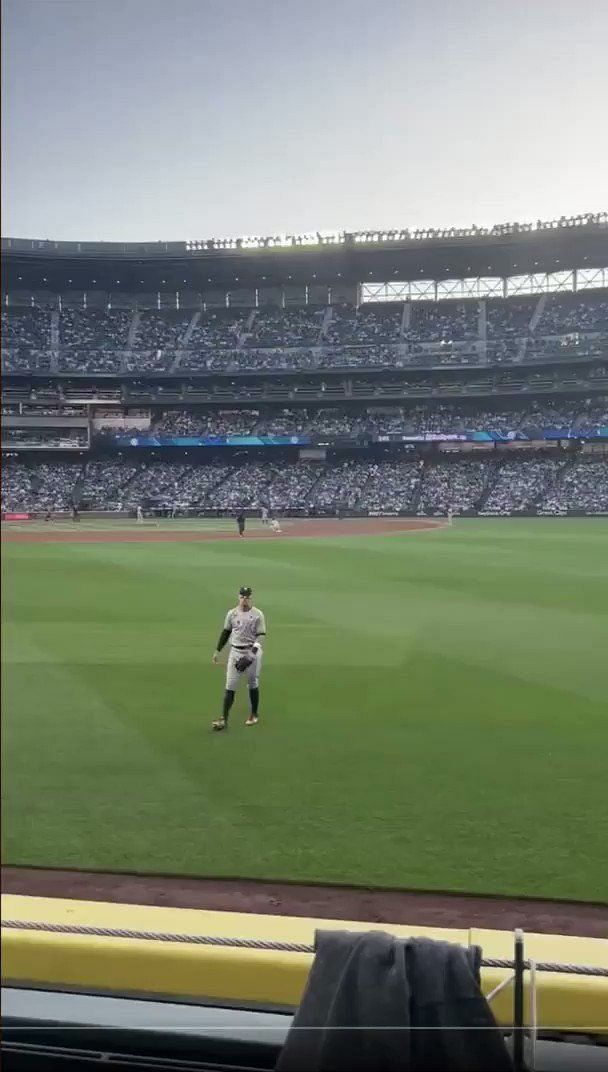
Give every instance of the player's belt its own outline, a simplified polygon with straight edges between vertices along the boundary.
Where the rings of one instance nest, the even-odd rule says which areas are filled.
[[[232,645],[233,650],[237,650],[244,651],[252,650],[253,646],[253,645],[240,646]]]

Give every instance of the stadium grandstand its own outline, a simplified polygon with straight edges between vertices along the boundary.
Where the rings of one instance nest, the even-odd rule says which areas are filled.
[[[329,233],[146,244],[2,240],[3,514],[63,511],[76,504],[93,511],[153,511],[203,515],[266,507],[280,515],[415,515],[603,514],[608,511],[608,216],[593,214],[552,221],[465,229]]]

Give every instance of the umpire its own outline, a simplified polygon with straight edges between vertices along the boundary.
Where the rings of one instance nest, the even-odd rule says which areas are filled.
[[[238,528],[239,537],[244,537],[245,533],[246,518],[242,510],[236,515],[236,519]]]

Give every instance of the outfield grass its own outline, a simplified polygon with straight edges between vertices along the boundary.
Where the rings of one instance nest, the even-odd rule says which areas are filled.
[[[4,545],[4,861],[15,864],[306,880],[599,900],[608,898],[608,523],[603,520],[462,520],[451,529],[404,536],[175,544]],[[253,730],[244,728],[245,693],[237,699],[229,733],[214,735],[208,730],[223,693],[223,671],[209,663],[225,612],[241,583],[252,583],[269,625],[262,685],[262,722]]]

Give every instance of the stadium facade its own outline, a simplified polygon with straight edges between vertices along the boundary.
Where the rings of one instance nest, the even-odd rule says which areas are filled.
[[[405,514],[480,513],[603,514],[608,512],[608,215],[600,214],[525,225],[507,224],[485,230],[342,232],[133,244],[2,239],[3,514],[64,510],[77,501],[83,508],[215,513],[268,506],[277,514]]]

